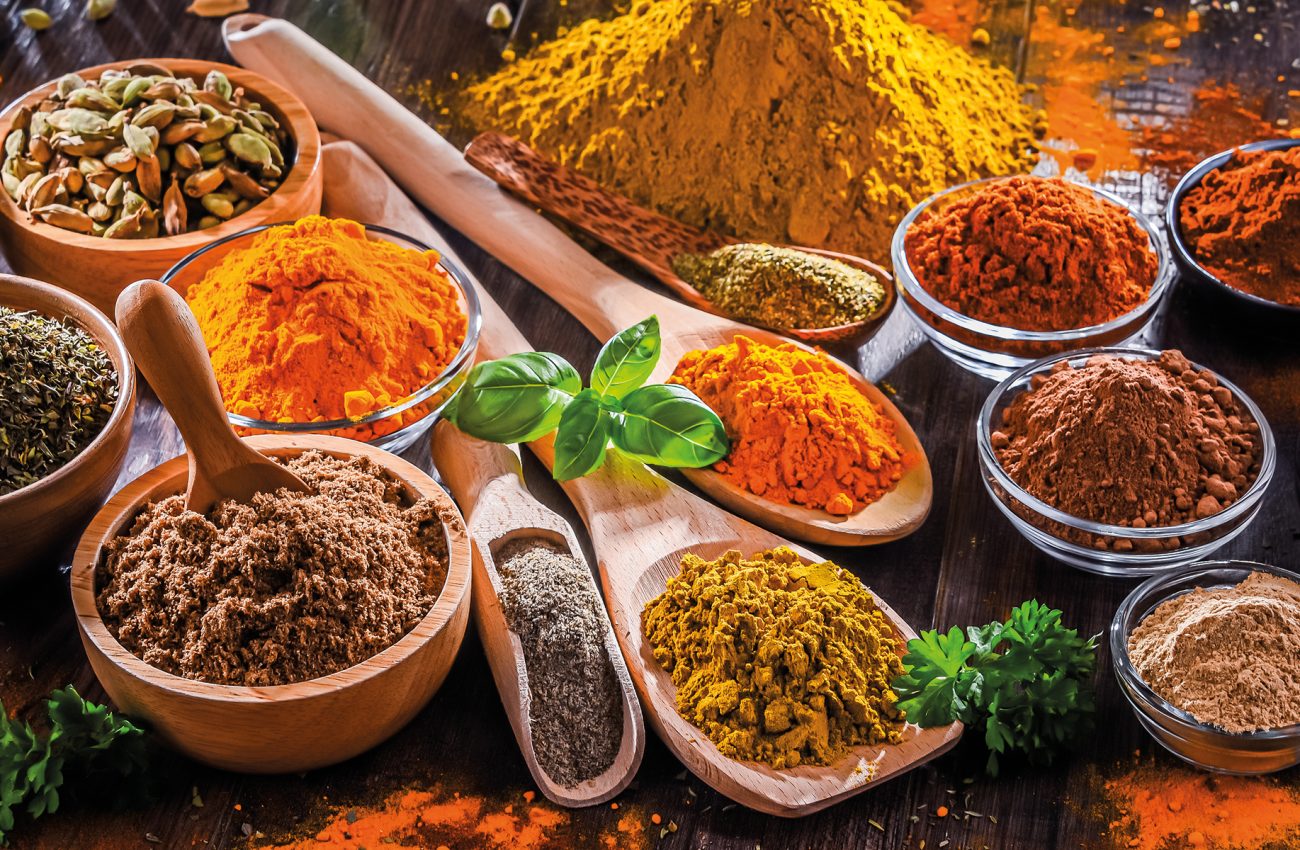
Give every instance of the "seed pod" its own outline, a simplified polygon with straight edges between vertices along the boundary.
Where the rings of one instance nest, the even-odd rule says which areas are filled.
[[[217,95],[223,99],[228,101],[232,99],[233,95],[233,88],[229,80],[225,74],[218,70],[214,69],[207,74],[203,86],[203,90]]]
[[[144,197],[128,188],[124,195],[122,207],[125,215],[133,215],[140,211],[148,209],[148,204]]]
[[[163,198],[163,206],[164,228],[167,235],[176,235],[187,231],[188,215],[187,204],[179,182],[173,178]]]
[[[155,155],[158,159],[160,169],[164,172],[170,171],[172,166],[172,152],[170,148],[160,146]]]
[[[164,78],[152,83],[142,94],[143,98],[149,100],[174,100],[180,96],[183,90],[178,82],[173,78]]]
[[[142,127],[164,128],[172,122],[175,112],[175,105],[162,101],[157,101],[143,108],[131,119],[130,123]]]
[[[194,198],[200,198],[218,189],[224,181],[224,176],[218,167],[197,172],[186,179],[183,186],[185,194]]]
[[[222,139],[228,136],[238,128],[239,124],[233,117],[221,115],[210,120],[191,138],[200,144],[204,144]]]
[[[140,232],[138,238],[154,238],[158,236],[160,230],[158,217],[154,210],[143,210],[140,216]]]
[[[112,182],[106,191],[104,201],[111,206],[121,206],[124,202],[126,190],[128,190],[127,179],[124,175],[120,175]]]
[[[54,156],[54,152],[48,141],[42,137],[38,136],[32,138],[28,145],[28,153],[30,158],[34,161],[41,164],[49,163]]]
[[[11,130],[18,130],[27,131],[31,128],[32,110],[29,106],[24,105],[15,111],[11,125]]]
[[[200,218],[198,224],[199,229],[207,229],[219,225],[222,220],[212,215],[208,215]]]
[[[116,0],[88,0],[86,7],[86,17],[92,21],[99,21],[109,16],[115,8],[116,4]]]
[[[110,76],[111,71],[107,71],[100,77],[100,90],[109,97],[120,103],[123,99],[124,94],[128,85],[133,78],[128,75]]]
[[[87,87],[81,87],[70,93],[66,100],[68,107],[81,108],[111,114],[119,110],[119,106],[116,101],[99,90]]]
[[[92,231],[94,222],[87,214],[82,211],[63,204],[51,204],[34,209],[32,213],[47,223],[77,232],[88,233]]]
[[[234,206],[228,199],[223,196],[216,194],[208,194],[200,197],[200,202],[205,210],[221,219],[230,219],[234,214]]]
[[[242,198],[234,205],[234,213],[236,217],[249,210],[255,202],[247,198]]]
[[[257,165],[264,169],[272,165],[272,157],[269,146],[259,137],[246,132],[241,132],[233,134],[225,140],[226,147],[235,157],[242,161]]]
[[[269,192],[252,178],[229,163],[223,163],[218,167],[233,191],[242,198],[256,201],[264,199],[268,196]]]
[[[103,156],[103,164],[114,170],[124,173],[134,172],[138,160],[134,153],[126,147],[117,147]]]
[[[13,197],[20,207],[26,208],[25,200],[29,194],[32,188],[41,177],[40,173],[30,173],[19,179],[19,183]]]
[[[121,102],[124,107],[130,106],[138,99],[144,95],[151,85],[151,81],[147,78],[134,78],[126,85],[121,98]]]
[[[123,128],[123,139],[134,155],[139,159],[150,157],[154,154],[155,147],[154,143],[144,129],[128,123]]]
[[[174,148],[173,158],[175,165],[179,168],[191,171],[201,169],[203,164],[198,149],[188,142],[182,142]]]
[[[250,114],[262,125],[264,132],[271,132],[279,129],[280,125],[278,121],[274,116],[267,112],[262,110],[250,110]]]
[[[167,125],[161,132],[160,138],[163,144],[174,145],[191,139],[204,128],[204,123],[196,120],[179,120]]]
[[[6,193],[12,198],[16,200],[19,194],[20,180],[6,168],[0,171],[0,180]]]
[[[140,214],[124,216],[109,226],[103,234],[104,238],[117,239],[134,238],[140,234]]]
[[[161,166],[158,156],[154,155],[146,158],[140,159],[135,173],[141,194],[151,201],[157,202],[161,199],[162,191]]]
[[[213,165],[222,161],[226,158],[226,150],[220,141],[215,141],[202,145],[199,149],[199,153],[203,164],[208,165]]]
[[[20,19],[26,26],[35,31],[42,31],[49,28],[52,24],[52,20],[50,16],[42,10],[34,8],[28,8],[20,11],[19,14]]]
[[[87,214],[94,222],[104,222],[110,220],[112,216],[112,208],[106,204],[99,201],[90,204],[86,209]]]
[[[77,135],[57,134],[49,141],[56,152],[69,156],[102,156],[112,149],[114,142],[108,139],[87,139]]]
[[[80,171],[68,165],[57,170],[55,174],[59,176],[64,190],[71,196],[77,196],[82,190],[85,183],[84,177]]]
[[[60,200],[58,196],[62,190],[62,180],[57,174],[47,174],[39,179],[31,189],[25,200],[25,206],[34,212],[38,208],[43,208],[58,203]],[[62,199],[66,201],[66,193]]]
[[[236,106],[228,100],[213,92],[205,90],[196,90],[190,94],[197,103],[204,104],[215,110],[220,114],[229,116]]]
[[[26,144],[26,135],[24,131],[20,130],[13,130],[5,137],[4,149],[6,157],[17,157],[21,155]]]

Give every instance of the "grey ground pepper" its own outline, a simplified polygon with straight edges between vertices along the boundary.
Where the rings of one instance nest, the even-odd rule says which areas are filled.
[[[534,749],[540,764],[554,783],[571,788],[606,771],[617,756],[622,736],[622,701],[618,682],[604,644],[605,622],[602,605],[588,569],[559,546],[540,538],[524,538],[507,542],[494,557],[503,584],[500,599],[507,622],[522,642],[532,698],[530,710]]]

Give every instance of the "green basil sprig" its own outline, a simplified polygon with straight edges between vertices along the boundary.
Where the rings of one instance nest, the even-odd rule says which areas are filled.
[[[730,448],[723,424],[715,413],[688,389],[679,385],[643,385],[656,366],[662,349],[658,318],[653,316],[615,335],[601,349],[592,372],[590,388],[584,389],[579,375],[570,364],[556,354],[529,352],[475,365],[444,414],[463,431],[485,441],[504,443],[528,442],[556,430],[554,477],[560,481],[584,476],[602,466],[610,444],[642,462],[671,467],[705,467],[725,457]]]

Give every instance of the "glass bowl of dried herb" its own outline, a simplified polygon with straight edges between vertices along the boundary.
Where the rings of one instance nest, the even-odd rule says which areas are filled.
[[[203,333],[232,426],[242,435],[323,433],[355,439],[399,454],[411,446],[431,427],[472,366],[482,320],[476,289],[465,271],[418,240],[386,227],[311,215],[296,222],[258,226],[217,241],[187,256],[161,279],[186,297]]]
[[[74,542],[83,526],[106,499],[124,464],[133,424],[135,403],[135,368],[112,321],[85,300],[62,289],[27,278],[0,274],[0,450],[0,541],[0,580],[10,573],[51,561]]]
[[[1181,759],[1201,769],[1228,774],[1255,775],[1277,772],[1300,764],[1300,703],[1294,689],[1296,636],[1300,634],[1300,574],[1268,565],[1244,561],[1203,562],[1146,580],[1120,606],[1109,629],[1109,643],[1113,667],[1124,694],[1143,728],[1162,746]],[[1193,642],[1197,645],[1191,657],[1178,651]]]
[[[1014,527],[1039,550],[1070,565],[1098,574],[1133,577],[1162,573],[1203,559],[1241,533],[1258,513],[1278,461],[1274,436],[1258,406],[1230,382],[1177,352],[1117,347],[1088,349],[1039,360],[1011,374],[990,393],[976,421],[977,450],[985,488]]]
[[[967,370],[996,381],[1039,358],[1083,348],[1123,344],[1144,332],[1175,277],[1169,252],[1150,219],[1110,192],[1060,179],[1022,176],[981,179],[945,190],[918,204],[898,225],[890,247],[900,304],[939,351]]]

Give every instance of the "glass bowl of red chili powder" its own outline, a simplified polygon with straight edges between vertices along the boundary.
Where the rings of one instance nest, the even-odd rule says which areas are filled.
[[[1086,349],[1035,361],[1010,375],[991,391],[976,420],[977,449],[984,485],[999,509],[1031,544],[1049,556],[1091,573],[1128,577],[1158,574],[1202,560],[1242,532],[1258,513],[1277,464],[1274,436],[1258,406],[1229,381],[1173,352],[1113,347]],[[1114,364],[1093,381],[1094,358]]]
[[[1160,696],[1143,678],[1130,658],[1129,644],[1134,631],[1163,604],[1198,590],[1211,591],[1238,587],[1253,574],[1276,577],[1292,582],[1300,582],[1300,574],[1265,564],[1245,561],[1208,561],[1151,578],[1134,589],[1117,610],[1109,630],[1108,641],[1114,670],[1122,691],[1144,729],[1170,753],[1200,769],[1229,774],[1260,775],[1287,769],[1300,763],[1300,724],[1237,734],[1204,722]]]
[[[1293,328],[1300,324],[1300,139],[1277,139],[1246,144],[1208,157],[1186,174],[1171,193],[1166,209],[1166,224],[1174,260],[1182,276],[1244,315]]]
[[[244,346],[216,339],[206,327],[204,333],[225,399],[228,419],[240,435],[321,433],[355,439],[395,453],[409,449],[431,427],[472,366],[482,320],[478,297],[470,276],[454,262],[413,237],[381,226],[314,217],[294,222],[263,225],[226,237],[186,256],[161,279],[190,299],[192,287],[213,284],[207,277],[222,268],[239,278],[219,285],[268,290],[262,282],[241,277],[237,254],[266,251],[269,264],[292,276],[264,298],[223,289],[209,291],[208,305],[229,299],[240,306],[222,310],[225,315],[249,313],[246,324],[253,338]],[[386,298],[391,306],[398,296],[363,278],[351,282],[330,280],[331,261],[311,256],[330,250],[321,243],[332,227],[342,228],[336,237],[382,243],[402,249],[405,260],[393,255],[373,260],[387,287],[439,286],[437,297],[424,293],[389,311],[377,302]],[[361,386],[340,386],[338,374],[356,376],[383,368],[375,349],[405,346],[424,364],[418,376],[403,378],[401,391],[367,391]],[[294,386],[273,386],[279,407],[324,406],[326,401],[344,415],[261,416],[256,408],[233,397],[231,384],[246,370],[257,370],[259,387],[275,382],[292,382]],[[315,241],[302,249],[259,246],[258,237],[270,230],[298,227],[314,231]],[[427,307],[435,302],[446,310],[448,324],[440,326],[437,352],[421,322],[438,322]],[[419,277],[403,280],[403,263],[425,264],[420,255],[431,258]],[[332,350],[328,355],[280,353],[285,346],[321,350],[323,344]],[[402,329],[388,337],[382,324]],[[207,314],[196,308],[201,328]],[[292,392],[293,404],[278,401]],[[217,368],[219,357],[224,357],[226,369]],[[305,283],[297,277],[320,277]],[[225,343],[225,354],[214,349]]]
[[[1143,333],[1175,276],[1169,253],[1150,219],[1110,192],[1057,178],[1018,176],[989,178],[960,185],[934,195],[910,211],[896,229],[890,248],[900,302],[928,339],[957,364],[974,373],[997,380],[1039,358],[1083,348],[1121,344]]]

